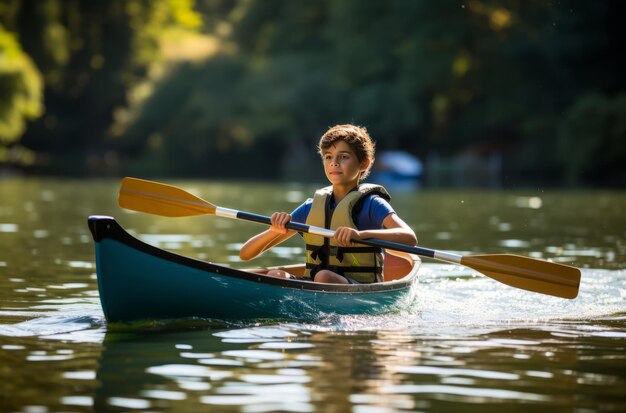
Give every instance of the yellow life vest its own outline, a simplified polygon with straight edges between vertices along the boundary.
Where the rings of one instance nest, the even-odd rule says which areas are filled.
[[[306,269],[305,276],[309,277],[322,269],[327,269],[361,283],[383,282],[383,249],[375,247],[356,244],[349,247],[341,247],[334,240],[316,235],[306,233],[302,235],[306,243]],[[353,208],[371,194],[376,194],[389,201],[390,197],[387,191],[382,186],[371,184],[362,184],[346,195],[336,206],[334,211],[329,210],[330,200],[332,193],[332,186],[327,187],[316,191],[311,208],[306,221],[307,225],[326,228],[334,230],[342,226],[358,229],[353,218]]]

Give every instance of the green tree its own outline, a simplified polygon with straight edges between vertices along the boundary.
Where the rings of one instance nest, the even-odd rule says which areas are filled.
[[[279,165],[291,162],[295,170],[307,170],[305,153],[312,154],[317,137],[331,124],[353,122],[366,126],[378,142],[379,149],[404,149],[426,159],[430,153],[452,157],[467,153],[500,153],[504,158],[505,184],[600,182],[626,183],[622,175],[614,173],[617,161],[566,150],[582,141],[611,143],[612,152],[619,158],[623,152],[611,129],[624,91],[626,65],[620,41],[626,33],[621,21],[626,3],[615,0],[600,2],[565,0],[556,3],[489,0],[422,2],[407,0],[343,1],[267,0],[204,0],[196,5],[190,0],[138,0],[98,2],[83,0],[9,0],[0,20],[6,30],[18,34],[22,49],[34,60],[45,81],[46,114],[29,126],[22,140],[23,145],[48,154],[53,162],[73,170],[120,171],[124,168],[170,174],[277,178],[282,175]],[[575,119],[576,114],[587,113],[592,100],[603,108],[602,114],[586,119]],[[174,41],[191,33],[199,34],[195,40],[182,46]]]
[[[149,69],[157,62],[163,41],[177,29],[196,30],[201,26],[201,18],[193,9],[193,0],[115,0],[100,2],[85,0],[12,0],[6,8],[1,20],[9,30],[18,33],[22,48],[36,64],[44,79],[45,115],[28,127],[21,142],[41,155],[49,164],[45,170],[64,173],[75,173],[91,169],[100,173],[116,166],[115,131],[111,129],[119,110],[128,106],[130,92],[149,77]]]
[[[624,139],[626,135],[626,94],[621,94],[613,97],[592,93],[577,100],[567,112],[565,118],[560,127],[559,135],[560,153],[565,157],[564,162],[566,166],[567,182],[571,185],[575,185],[595,183],[604,186],[617,186],[626,182],[626,170],[623,165],[626,158],[626,143]]]
[[[37,119],[43,113],[42,90],[42,80],[39,72],[28,55],[23,52],[14,34],[7,31],[0,24],[0,163],[9,162],[27,164],[32,161],[32,154],[23,148],[17,147],[11,151],[11,157],[9,149],[22,135],[26,127],[26,121]]]

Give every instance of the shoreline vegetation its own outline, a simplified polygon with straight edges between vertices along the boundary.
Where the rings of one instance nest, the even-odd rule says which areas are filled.
[[[309,2],[222,0],[77,2],[13,0],[0,5],[0,177],[12,173],[77,177],[136,176],[316,182],[317,159],[310,153],[321,133],[333,124],[353,123],[365,126],[377,142],[378,152],[403,150],[424,163],[421,186],[508,188],[533,187],[626,187],[626,77],[626,58],[621,51],[626,29],[621,21],[626,4],[618,1],[590,2],[579,0],[542,4],[512,3],[504,0],[430,3],[403,1],[372,1],[365,6],[359,0]]]

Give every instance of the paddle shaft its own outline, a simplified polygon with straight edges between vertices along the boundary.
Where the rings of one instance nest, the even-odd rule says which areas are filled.
[[[462,257],[461,255],[433,250],[379,239],[363,239],[352,241],[356,243],[398,251],[460,264]],[[264,224],[271,225],[271,217],[216,206],[215,215],[228,218],[245,220]],[[329,229],[317,227],[295,222],[290,222],[286,224],[286,228],[303,233],[309,233],[328,238],[333,238],[335,231]]]
[[[500,274],[490,273],[491,278],[497,278],[499,274],[506,275],[521,276],[526,279],[546,282],[567,287],[578,287],[578,281],[556,274],[546,273],[546,271],[537,272],[527,271],[523,268],[512,266],[492,261],[498,256],[492,256],[485,260],[478,256],[466,256],[414,246],[378,239],[362,239],[352,241],[356,243],[408,253],[439,260],[467,266],[486,274],[489,271],[496,271]],[[271,225],[271,218],[266,216],[217,206],[214,215]],[[312,234],[330,238],[334,237],[335,231],[328,229],[295,222],[286,223],[286,228],[299,232]],[[525,257],[518,257],[530,263],[536,261]],[[556,266],[556,264],[545,262],[543,266]]]

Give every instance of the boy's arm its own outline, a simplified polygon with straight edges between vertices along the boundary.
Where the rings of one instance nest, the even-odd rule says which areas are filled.
[[[284,227],[292,217],[288,214],[284,213],[274,213],[271,218],[272,226],[267,230],[251,238],[244,244],[240,250],[240,258],[243,260],[249,260],[256,257],[265,251],[283,242],[296,234],[296,231],[288,230]]]
[[[348,227],[341,227],[336,230],[335,239],[341,246],[348,246],[351,244],[351,240],[355,240],[373,238],[395,242],[413,246],[417,244],[417,239],[413,230],[395,213],[389,213],[383,221],[383,225],[384,229],[358,231]]]

